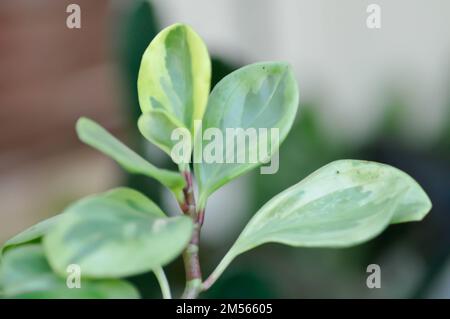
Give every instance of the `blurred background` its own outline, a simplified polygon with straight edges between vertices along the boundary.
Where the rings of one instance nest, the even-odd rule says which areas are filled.
[[[189,23],[205,40],[213,60],[213,83],[242,65],[263,60],[284,60],[293,65],[300,88],[300,105],[298,117],[280,152],[280,171],[275,175],[259,175],[258,170],[233,182],[214,194],[209,203],[202,238],[202,258],[204,276],[211,272],[254,212],[271,197],[333,159],[354,158],[385,162],[406,171],[421,184],[433,202],[433,210],[422,222],[395,225],[371,242],[348,249],[296,249],[279,245],[265,245],[238,258],[205,297],[268,298],[450,298],[450,2],[443,0],[370,0],[333,1],[329,0],[227,0],[156,0],[152,1],[98,0],[1,0],[0,5],[0,243],[40,220],[61,212],[68,203],[83,196],[119,185],[128,185],[144,192],[172,213],[177,213],[170,196],[155,182],[144,177],[127,175],[111,160],[79,142],[73,126],[78,117],[87,116],[96,120],[139,152],[160,166],[172,167],[168,158],[141,138],[135,125],[140,110],[137,102],[136,81],[141,56],[148,44],[160,29],[175,22]],[[160,297],[151,273],[129,279],[138,285],[145,297]],[[184,273],[179,261],[167,266],[169,279],[177,292],[183,289]],[[381,266],[381,289],[367,289],[366,266],[375,263]],[[366,7],[373,2],[381,6],[381,29],[368,29]],[[66,8],[71,2],[81,6],[81,29],[68,29]]]

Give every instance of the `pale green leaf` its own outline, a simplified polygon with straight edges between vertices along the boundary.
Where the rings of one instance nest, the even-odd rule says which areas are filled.
[[[178,141],[177,136],[172,136],[176,129],[183,128],[183,125],[179,123],[176,119],[166,112],[162,110],[151,110],[139,116],[138,127],[142,135],[151,142],[159,147],[170,156],[172,157],[171,153]],[[185,128],[187,134],[180,136],[181,142],[189,143],[186,152],[186,161],[180,161],[176,164],[185,164],[189,163],[192,146],[191,133]],[[183,139],[187,137],[187,140]]]
[[[178,173],[156,167],[137,154],[117,139],[95,122],[86,118],[81,118],[77,121],[76,128],[79,137],[83,142],[104,153],[112,158],[120,164],[125,169],[131,173],[136,173],[145,175],[154,178],[172,190],[175,194],[177,198],[180,198],[182,190],[185,185],[185,182],[182,176]]]
[[[101,197],[111,199],[116,201],[120,203],[125,203],[129,206],[138,211],[143,212],[154,215],[157,217],[166,217],[165,213],[160,209],[161,208],[146,196],[139,192],[133,189],[125,187],[119,187],[103,193],[95,195],[91,195],[90,197]]]
[[[401,221],[421,220],[431,209],[431,202],[420,186],[407,174],[393,167],[380,163],[352,160],[339,160],[331,163],[319,169],[297,184],[282,192],[265,204],[251,219],[235,243],[217,268],[212,278],[216,278],[237,255],[265,243],[274,242],[293,246],[312,247],[345,247],[355,245],[366,241],[381,233],[391,223]],[[417,198],[411,198],[411,194],[416,194]]]
[[[213,192],[226,183],[255,167],[259,165],[261,161],[266,159],[259,156],[261,147],[265,144],[269,144],[266,153],[269,157],[278,150],[280,144],[289,132],[295,117],[298,106],[298,88],[293,72],[287,64],[279,62],[265,62],[250,65],[242,68],[228,75],[217,84],[210,95],[202,126],[202,134],[197,137],[203,137],[206,130],[213,128],[218,128],[223,138],[223,149],[219,150],[222,154],[223,161],[232,163],[208,163],[203,159],[196,158],[196,154],[202,153],[197,147],[202,145],[203,152],[211,141],[202,138],[201,144],[196,140],[196,148],[194,152],[194,162],[202,162],[194,164],[195,172],[200,188],[200,201],[202,202]],[[257,142],[246,142],[245,147],[237,148],[237,142],[234,138],[235,151],[232,157],[227,156],[227,151],[233,151],[233,140],[226,137],[226,128],[250,130],[255,130],[257,135]],[[271,128],[279,130],[279,141],[271,139]],[[245,163],[238,163],[238,155],[245,155]],[[267,129],[267,138],[262,137],[259,129]],[[257,162],[251,160],[250,154],[258,154]]]
[[[61,220],[44,237],[43,241],[45,250],[52,268],[58,273],[63,274],[69,264],[80,264],[84,276],[96,278],[103,278],[132,275],[145,272],[167,264],[179,255],[189,241],[193,227],[192,220],[186,216],[170,217],[164,217],[152,210],[143,209],[145,203],[137,205],[129,200],[117,200],[117,196],[110,198],[101,195],[90,197],[82,200],[69,207],[65,212]]]
[[[139,210],[155,214],[155,216],[165,216],[164,212],[152,201],[138,191],[124,187],[119,187],[104,193],[90,196],[100,196],[126,202],[133,206],[138,210]],[[3,254],[8,248],[31,242],[39,241],[41,237],[47,233],[59,220],[61,217],[61,213],[38,223],[21,232],[5,242],[1,250]]]
[[[120,202],[125,202],[129,205],[140,211],[155,215],[157,217],[164,217],[165,215],[163,211],[151,200],[136,190],[124,187],[119,187],[101,194],[92,195],[85,198],[101,197],[106,198]],[[31,227],[15,236],[6,242],[2,248],[3,253],[7,250],[17,246],[33,242],[39,242],[42,236],[44,236],[58,221],[62,217],[62,213],[41,222]],[[43,298],[56,298],[60,295],[67,295],[68,292],[53,290],[51,291],[42,291],[27,293],[20,297]],[[159,276],[158,279],[163,276],[164,272],[160,266],[152,270]],[[72,298],[76,298],[79,291],[70,291]],[[85,289],[80,296],[84,296],[88,297]],[[165,291],[167,292],[169,288],[164,286]],[[104,285],[110,285],[108,282]]]
[[[401,200],[396,208],[394,215],[390,223],[392,224],[408,222],[415,221],[421,221],[430,210],[432,206],[430,199],[420,186],[410,176],[400,170],[396,170],[400,177],[404,178],[405,182],[407,181],[412,185],[408,189],[403,196]]]
[[[8,249],[12,247],[39,240],[47,231],[57,223],[61,215],[57,215],[42,221],[30,227],[18,234],[6,241],[3,246],[1,250],[2,254]]]
[[[164,110],[175,118],[192,132],[194,120],[202,118],[205,109],[210,87],[211,69],[211,64],[207,48],[199,35],[188,26],[181,24],[174,24],[164,29],[153,39],[144,53],[141,62],[138,78],[138,88],[139,102],[143,113],[157,109]]]
[[[60,277],[53,273],[45,257],[42,247],[36,244],[31,244],[18,247],[8,250],[4,255],[0,269],[0,278],[3,284],[3,292],[6,298],[117,298],[139,298],[139,294],[133,286],[125,281],[112,279],[110,280],[91,280],[81,279],[81,288],[68,288],[66,284],[66,277]]]

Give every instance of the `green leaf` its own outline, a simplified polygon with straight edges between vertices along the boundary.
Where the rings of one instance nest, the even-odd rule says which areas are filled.
[[[21,232],[5,242],[1,250],[1,254],[4,254],[6,250],[16,246],[23,245],[23,244],[39,240],[47,231],[57,223],[61,215],[56,215],[52,217],[38,223]]]
[[[41,245],[32,244],[18,247],[8,250],[4,255],[0,270],[0,278],[2,282],[4,295],[8,298],[140,298],[137,290],[130,284],[121,280],[81,280],[81,287],[69,289],[66,284],[65,277],[60,277],[53,273],[46,259]]]
[[[119,187],[104,193],[86,197],[86,198],[99,197],[106,198],[120,202],[126,202],[137,210],[150,213],[158,217],[164,217],[166,216],[162,210],[152,201],[138,191],[124,187]],[[15,236],[6,242],[2,248],[2,255],[8,249],[29,243],[39,242],[42,236],[44,236],[58,221],[63,214],[59,214],[41,222],[31,227]],[[57,298],[59,294],[65,295],[57,291],[38,291],[40,292],[27,293],[27,296],[23,296],[21,297],[52,298]],[[159,281],[164,277],[164,272],[161,267],[157,267],[153,270]],[[170,291],[167,282],[165,282],[163,287],[165,292],[165,297],[170,296]],[[74,299],[77,292],[72,292]],[[87,294],[85,290],[82,294],[83,295]]]
[[[89,198],[101,197],[114,200],[120,203],[125,203],[130,207],[138,211],[147,213],[153,215],[157,217],[166,217],[165,213],[161,210],[157,204],[141,193],[133,189],[125,187],[119,187],[100,194],[90,196]]]
[[[200,202],[204,201],[210,194],[226,183],[259,165],[261,158],[255,163],[250,161],[249,154],[259,154],[259,149],[268,142],[268,155],[272,156],[276,152],[292,126],[298,106],[298,88],[293,72],[287,64],[279,62],[265,62],[250,65],[235,71],[221,80],[212,91],[202,125],[202,137],[209,128],[220,128],[221,136],[226,137],[226,128],[256,129],[257,143],[246,142],[245,147],[238,149],[231,161],[233,163],[208,163],[203,160],[194,165],[196,175],[200,189]],[[226,156],[226,151],[235,149],[232,139],[224,138],[223,143],[224,147],[223,156],[224,162],[231,158]],[[271,128],[278,129],[279,135],[279,141],[271,140]],[[240,151],[245,155],[246,163],[237,163],[237,155]],[[202,138],[202,150],[211,142]],[[262,136],[259,129],[267,129],[267,139]],[[194,152],[194,161],[199,162],[195,155],[199,153],[197,148],[200,143],[196,143],[196,148]]]
[[[161,31],[152,41],[144,53],[141,62],[138,79],[138,89],[139,101],[142,112],[145,113],[151,110],[160,109],[165,111],[175,118],[193,133],[193,126],[194,120],[202,118],[205,109],[210,88],[211,64],[207,49],[201,38],[189,26],[181,24],[174,24]]]
[[[44,237],[43,241],[46,254],[53,269],[62,275],[69,264],[77,264],[81,266],[83,276],[97,278],[105,278],[132,275],[152,270],[170,262],[179,255],[189,241],[193,227],[192,221],[188,216],[168,217],[161,216],[160,210],[155,211],[148,203],[149,199],[137,201],[138,197],[133,195],[133,200],[126,199],[124,195],[119,196],[106,193],[106,195],[92,196],[78,202],[68,208],[59,222]]]
[[[76,128],[79,138],[85,143],[109,156],[119,163],[122,167],[131,173],[136,173],[145,175],[154,178],[172,190],[175,194],[177,199],[181,198],[181,194],[185,184],[183,177],[178,173],[156,167],[147,161],[139,155],[130,149],[95,122],[86,118],[81,118],[77,121]]]
[[[431,210],[431,202],[420,186],[407,174],[393,167],[380,163],[352,160],[339,160],[331,163],[319,169],[297,184],[275,196],[260,209],[249,222],[235,243],[217,268],[212,277],[216,278],[237,255],[265,243],[274,242],[292,246],[313,247],[345,247],[355,245],[366,241],[381,233],[391,222],[421,220]],[[417,198],[412,198],[410,194],[416,194]]]
[[[401,200],[396,208],[394,215],[390,223],[393,224],[422,220],[431,209],[432,204],[429,198],[422,188],[417,184],[415,180],[405,173],[397,169],[398,176],[402,178],[411,185],[408,189],[403,196]]]
[[[138,210],[151,212],[157,216],[165,216],[164,212],[152,201],[138,191],[124,187],[120,187],[98,195],[91,195],[94,196],[102,196],[104,197],[127,202]],[[30,227],[6,241],[1,250],[2,254],[9,248],[28,243],[39,241],[41,237],[45,235],[60,219],[62,215],[59,214],[42,221]]]
[[[192,141],[190,132],[186,129],[185,134],[179,139],[183,138],[182,142],[189,143],[185,153],[185,158],[181,160],[176,160],[173,158],[171,153],[178,141],[176,135],[172,141],[172,134],[176,129],[183,128],[183,124],[180,124],[176,119],[166,112],[161,110],[151,110],[141,115],[138,122],[138,127],[142,135],[151,142],[159,147],[170,156],[171,156],[174,161],[181,165],[189,163],[190,157],[192,150]]]

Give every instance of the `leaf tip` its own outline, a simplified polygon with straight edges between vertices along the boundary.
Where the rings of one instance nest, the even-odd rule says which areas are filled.
[[[78,137],[82,140],[83,140],[83,136],[85,131],[89,125],[95,124],[96,123],[92,120],[86,117],[80,117],[77,121],[75,125],[75,127]]]

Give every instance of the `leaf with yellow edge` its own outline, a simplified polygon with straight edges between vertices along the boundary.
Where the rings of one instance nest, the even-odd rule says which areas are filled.
[[[210,88],[211,70],[211,61],[205,44],[196,32],[189,26],[182,24],[174,24],[164,29],[153,39],[144,53],[141,62],[138,78],[138,91],[140,107],[143,113],[157,109],[164,110],[175,118],[193,133],[193,121],[202,119],[205,110]]]
[[[390,224],[394,223],[420,220],[431,210],[431,202],[422,188],[407,174],[391,166],[374,162],[354,160],[339,160],[322,167],[301,181],[272,198],[255,214],[224,258],[205,284],[207,288],[215,281],[234,258],[240,254],[265,243],[273,242],[298,247],[347,247],[364,242],[378,235]]]

